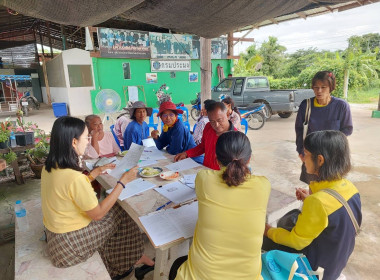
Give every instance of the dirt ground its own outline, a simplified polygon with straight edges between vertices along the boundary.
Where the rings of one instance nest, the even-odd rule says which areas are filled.
[[[348,280],[364,279],[369,280],[378,280],[380,273],[380,266],[375,265],[380,254],[380,238],[378,233],[380,230],[380,119],[371,118],[372,111],[376,108],[378,104],[366,105],[351,104],[354,126],[353,134],[349,138],[353,168],[348,177],[357,187],[361,193],[363,218],[362,231],[356,240],[356,247],[344,272]],[[254,174],[265,175],[270,181],[273,188],[291,195],[295,194],[295,187],[307,186],[298,180],[301,164],[296,152],[294,126],[295,114],[287,119],[281,119],[276,115],[269,120],[261,130],[249,130],[248,135],[252,143],[253,153],[251,164]],[[51,109],[44,105],[41,110],[31,112],[27,120],[38,123],[41,128],[50,131],[55,118]],[[28,190],[28,184],[12,188],[12,184],[0,185],[0,192],[6,192],[7,197],[14,197],[13,192],[20,194],[22,189]],[[0,197],[0,208],[7,205]],[[30,190],[23,192],[27,196],[32,195]],[[39,188],[33,187],[33,196]],[[27,181],[36,185],[35,179]],[[1,247],[0,251],[2,256],[5,248]],[[152,279],[151,273],[144,279]],[[104,127],[109,127],[109,121]],[[1,213],[7,211],[2,208]]]

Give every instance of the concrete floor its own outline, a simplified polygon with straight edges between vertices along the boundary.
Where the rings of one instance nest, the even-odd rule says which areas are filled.
[[[361,193],[363,218],[362,231],[356,240],[356,247],[344,272],[348,280],[364,279],[369,280],[378,280],[380,273],[380,266],[375,265],[380,254],[380,238],[378,232],[380,232],[380,184],[380,119],[371,119],[371,111],[378,107],[374,104],[370,105],[361,105],[351,104],[354,124],[354,132],[349,138],[353,168],[348,177],[357,187]],[[295,187],[307,186],[298,180],[300,171],[300,161],[295,150],[295,137],[294,130],[295,114],[286,120],[274,115],[259,131],[249,130],[248,135],[252,143],[253,155],[251,165],[255,174],[268,176],[273,188],[294,196]],[[27,184],[19,186],[13,183],[0,185],[0,233],[4,230],[8,230],[13,220],[11,207],[16,199],[26,200],[39,195],[39,180],[28,179]],[[4,280],[13,279],[13,264],[14,250],[12,242],[0,244],[0,274]],[[44,105],[41,110],[31,112],[27,120],[38,123],[41,128],[50,131],[55,118],[51,109]],[[148,254],[152,255],[152,250],[147,243]],[[152,272],[145,279],[152,279]],[[107,123],[104,127],[108,127],[111,123]],[[133,275],[126,279],[134,279]]]

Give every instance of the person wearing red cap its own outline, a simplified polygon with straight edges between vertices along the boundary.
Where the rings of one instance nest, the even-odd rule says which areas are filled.
[[[178,114],[182,114],[184,112],[180,109],[177,109],[175,104],[170,101],[168,101],[161,103],[158,115],[161,119],[164,124],[162,134],[160,135],[158,130],[151,131],[151,135],[155,142],[158,149],[160,150],[166,147],[167,152],[173,155],[177,154],[195,147],[196,145],[192,136],[189,131],[184,125],[182,121],[178,118]],[[193,160],[199,163],[203,164],[203,157],[201,154],[194,157]]]
[[[204,160],[203,165],[212,169],[216,170],[220,170],[220,168],[216,158],[216,153],[215,149],[217,140],[219,136],[225,132],[229,131],[236,130],[232,123],[228,120],[227,115],[227,110],[225,105],[221,102],[217,102],[210,104],[207,109],[207,113],[209,120],[204,129],[202,138],[201,143],[197,146],[184,152],[180,153],[175,156],[175,161],[183,160],[188,157],[195,157],[204,154]]]

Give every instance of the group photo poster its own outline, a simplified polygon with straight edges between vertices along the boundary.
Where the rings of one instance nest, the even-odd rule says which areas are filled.
[[[192,35],[173,34],[163,33],[158,33],[150,32],[149,35],[151,46],[150,44],[151,54],[152,58],[177,59],[191,59],[192,43]]]
[[[150,58],[150,47],[149,32],[130,30],[107,28],[98,28],[98,38],[100,51],[102,57],[121,58]]]

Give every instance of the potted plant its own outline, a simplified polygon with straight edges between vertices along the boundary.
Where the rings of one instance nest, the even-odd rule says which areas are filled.
[[[7,121],[0,123],[0,149],[3,149],[8,148],[9,136],[10,138],[11,130],[11,123]]]
[[[37,128],[39,127],[35,124],[30,125],[34,130],[34,137],[35,147],[26,151],[26,156],[30,162],[30,166],[32,170],[35,174],[37,178],[41,178],[41,172],[48,154],[49,153],[50,143],[50,136],[43,131],[44,130]]]
[[[10,149],[11,150],[7,153],[0,155],[0,158],[4,159],[8,165],[10,164],[17,159],[17,154]]]

